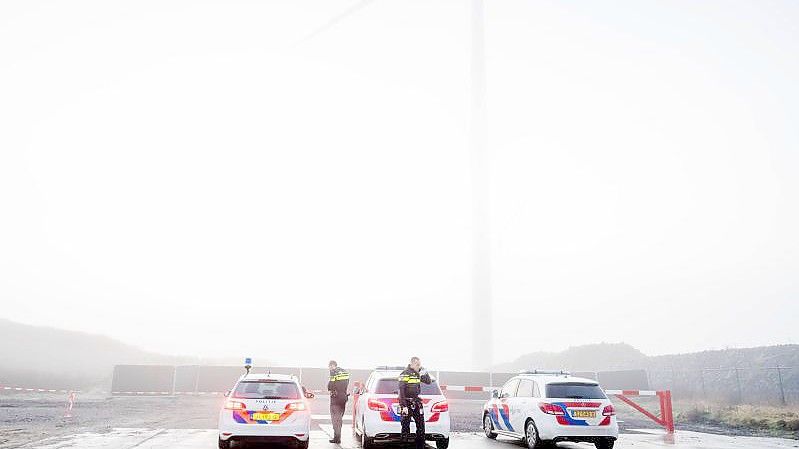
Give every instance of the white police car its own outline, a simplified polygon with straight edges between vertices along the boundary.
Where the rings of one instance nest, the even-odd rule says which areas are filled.
[[[314,397],[311,393],[306,394],[295,376],[280,374],[252,374],[248,373],[241,377],[227,396],[225,403],[219,414],[219,449],[229,449],[232,443],[242,442],[269,443],[291,443],[301,449],[308,449],[311,415],[306,398]]]
[[[613,405],[596,381],[572,376],[565,372],[530,371],[522,373],[510,379],[500,390],[492,392],[492,399],[485,403],[483,413],[483,426],[486,437],[494,439],[499,434],[523,439],[527,446],[532,449],[560,441],[591,442],[599,449],[612,449],[618,436],[618,426]]]
[[[365,383],[355,389],[353,400],[353,432],[360,441],[363,449],[370,449],[376,443],[401,441],[401,418],[399,414],[398,379],[404,367],[378,367],[370,375]],[[434,378],[431,384],[421,384],[421,397],[423,404],[425,423],[425,438],[429,441],[435,441],[437,449],[445,449],[449,446],[450,430],[450,419],[448,402]],[[411,420],[411,434],[415,434],[415,423]]]

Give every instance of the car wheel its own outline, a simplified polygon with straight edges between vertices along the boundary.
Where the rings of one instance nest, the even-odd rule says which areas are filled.
[[[483,427],[486,437],[492,439],[496,439],[498,434],[494,432],[493,423],[489,414],[484,414]]]
[[[436,448],[439,449],[448,449],[450,438],[440,440],[436,440]]]
[[[361,445],[362,449],[372,449],[374,446],[374,442],[373,438],[368,437],[364,423],[362,423],[361,434]]]
[[[614,439],[610,438],[603,438],[605,439],[596,440],[595,445],[597,449],[613,449],[615,441]]]
[[[532,419],[529,419],[525,425],[525,443],[529,449],[535,449],[541,447],[541,443],[536,426]]]
[[[218,448],[221,449],[230,449],[231,445],[230,442],[231,444],[230,440],[222,440],[220,437],[218,440]]]
[[[298,441],[296,444],[296,448],[299,449],[308,449],[309,445],[309,440],[305,440],[307,441]]]

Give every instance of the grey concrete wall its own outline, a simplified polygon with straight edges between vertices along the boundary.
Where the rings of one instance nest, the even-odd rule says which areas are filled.
[[[133,391],[134,392],[172,392],[174,379],[175,367],[162,365],[117,365],[114,369],[111,388],[113,392]]]
[[[598,372],[596,380],[601,384],[604,389],[616,389],[649,390],[650,387],[646,370],[625,370],[623,371],[610,371]]]
[[[176,392],[183,393],[206,392],[224,392],[230,389],[236,381],[245,372],[242,366],[193,366],[119,365],[114,370],[112,391]],[[465,386],[492,386],[498,388],[517,373],[464,372],[460,371],[430,371],[438,378],[439,384]],[[582,377],[595,378],[607,389],[648,389],[647,373],[642,370],[592,373],[573,373]],[[328,378],[328,369],[322,368],[273,367],[253,367],[252,371],[256,373],[268,372],[294,375],[301,378],[301,382],[308,390],[325,391]],[[446,391],[446,397],[465,399],[481,399],[490,397],[490,392],[476,392]],[[367,379],[372,370],[360,369],[350,369],[351,384],[357,381],[363,382]]]

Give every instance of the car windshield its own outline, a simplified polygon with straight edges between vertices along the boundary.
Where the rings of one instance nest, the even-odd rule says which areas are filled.
[[[546,398],[552,398],[586,399],[606,399],[606,397],[599,385],[593,384],[572,382],[568,383],[551,383],[546,386]]]
[[[384,379],[380,379],[377,383],[375,390],[375,394],[398,394],[398,380],[395,378],[388,378]],[[441,391],[436,381],[434,381],[430,384],[421,383],[421,395],[442,395]]]
[[[238,384],[232,395],[233,398],[248,399],[300,399],[300,392],[296,384],[292,382],[276,381],[270,381],[264,380],[262,381],[243,381]]]

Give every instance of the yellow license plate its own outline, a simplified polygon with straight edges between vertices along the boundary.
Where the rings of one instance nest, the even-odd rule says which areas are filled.
[[[596,411],[592,410],[573,410],[571,414],[572,414],[572,417],[577,418],[596,418]]]
[[[280,414],[276,413],[267,413],[257,412],[252,414],[252,419],[258,421],[276,421],[280,419]]]

